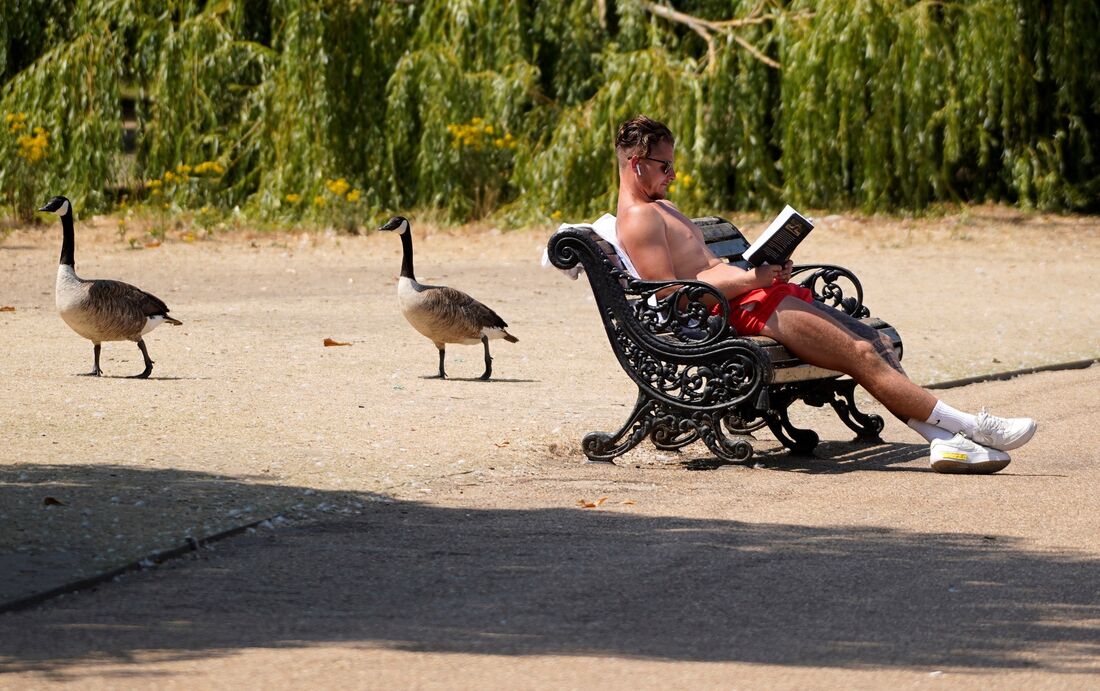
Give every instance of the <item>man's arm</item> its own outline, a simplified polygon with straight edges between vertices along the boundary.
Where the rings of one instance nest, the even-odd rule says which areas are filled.
[[[761,265],[752,270],[748,270],[717,260],[715,264],[699,273],[698,280],[703,281],[715,286],[719,290],[729,299],[737,297],[754,289],[768,287],[777,283],[785,283],[789,281],[793,265],[791,261],[781,266],[766,264]]]

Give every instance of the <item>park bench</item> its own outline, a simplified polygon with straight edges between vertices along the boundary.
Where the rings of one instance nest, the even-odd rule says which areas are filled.
[[[738,336],[728,324],[729,303],[714,287],[699,281],[643,281],[627,272],[614,247],[588,226],[563,226],[548,240],[548,258],[555,267],[568,271],[582,265],[588,279],[609,340],[621,367],[639,388],[636,404],[621,428],[615,433],[591,432],[585,436],[581,447],[590,462],[612,462],[647,437],[660,450],[676,450],[701,439],[720,461],[743,464],[752,457],[751,433],[766,426],[791,453],[810,454],[820,440],[815,431],[794,427],[787,411],[796,400],[817,408],[828,404],[860,440],[877,441],[884,424],[880,416],[858,411],[854,396],[855,382],[843,374],[804,363],[771,338]],[[812,290],[815,299],[862,321],[889,337],[900,359],[903,345],[894,327],[872,316],[863,302],[863,288],[850,270],[835,265],[797,265],[791,279]],[[733,223],[718,217],[692,219],[701,228],[709,248],[719,257],[745,268],[741,255],[750,245]],[[671,287],[671,291],[658,298],[656,294]],[[721,313],[711,314],[715,302]]]

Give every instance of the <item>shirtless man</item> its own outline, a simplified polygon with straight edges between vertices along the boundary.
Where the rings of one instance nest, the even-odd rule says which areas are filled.
[[[891,347],[875,330],[834,309],[813,301],[809,290],[789,283],[793,263],[778,266],[766,264],[748,271],[722,261],[707,249],[701,230],[664,197],[675,176],[675,140],[668,127],[642,115],[621,124],[616,141],[620,183],[617,211],[617,236],[643,280],[701,280],[714,286],[730,300],[730,321],[740,335],[762,335],[775,339],[803,361],[847,374],[895,415],[931,443],[931,468],[941,472],[993,473],[1005,467],[1011,461],[1006,451],[1026,444],[1037,429],[1030,418],[1001,418],[982,412],[975,416],[950,407],[906,377]]]

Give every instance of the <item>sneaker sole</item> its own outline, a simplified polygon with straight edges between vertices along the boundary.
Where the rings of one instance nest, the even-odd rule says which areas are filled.
[[[931,460],[931,467],[935,472],[947,474],[990,474],[998,472],[1009,465],[1011,459],[1001,460],[992,460],[977,462],[969,462],[947,459]]]

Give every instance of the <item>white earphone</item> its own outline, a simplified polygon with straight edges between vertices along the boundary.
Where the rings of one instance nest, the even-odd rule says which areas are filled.
[[[642,174],[640,169],[640,165],[637,165],[636,163],[635,168],[636,173],[639,177]]]

